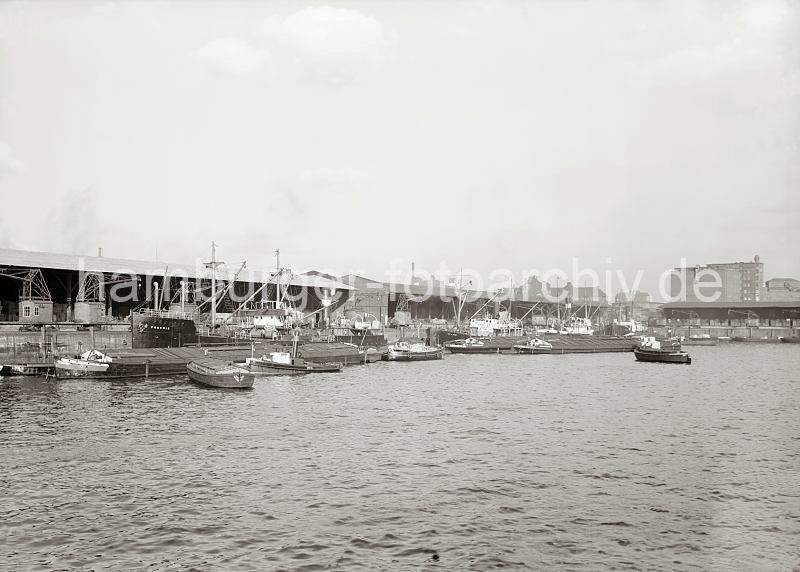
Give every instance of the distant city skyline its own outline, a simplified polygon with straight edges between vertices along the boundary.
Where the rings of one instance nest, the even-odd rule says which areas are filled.
[[[272,269],[274,248],[281,248],[284,266],[384,278],[394,264],[426,270],[471,268],[485,276],[504,267],[520,278],[532,269],[569,271],[575,256],[584,268],[620,270],[630,283],[640,269],[646,274],[641,289],[657,296],[659,274],[686,261],[690,265],[751,260],[758,253],[765,264],[765,277],[800,277],[796,246],[800,240],[800,166],[797,134],[800,39],[800,7],[770,0],[724,4],[705,2],[638,3],[507,2],[420,3],[378,2],[290,3],[8,2],[0,4],[0,194],[0,247],[94,255],[101,246],[107,256],[181,262],[207,257],[211,240],[218,242],[220,259]]]

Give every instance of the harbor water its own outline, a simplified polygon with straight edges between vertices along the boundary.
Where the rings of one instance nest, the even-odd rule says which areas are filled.
[[[212,390],[190,384],[185,376],[115,381],[0,379],[0,567],[12,570],[135,569],[162,570],[467,570],[508,569],[787,570],[800,564],[800,345],[722,344],[716,347],[692,347],[692,366],[637,363],[631,353],[550,356],[448,355],[442,361],[354,366],[334,374],[257,379],[253,391]]]

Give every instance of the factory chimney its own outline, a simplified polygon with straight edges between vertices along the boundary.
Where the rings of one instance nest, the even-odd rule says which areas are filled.
[[[103,255],[103,251],[102,247],[98,247],[98,257],[102,257]]]

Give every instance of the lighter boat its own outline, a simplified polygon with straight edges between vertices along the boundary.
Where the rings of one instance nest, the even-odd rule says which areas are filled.
[[[189,378],[193,381],[211,387],[233,389],[245,389],[252,388],[255,376],[247,369],[234,363],[212,358],[200,358],[187,364],[186,368]]]

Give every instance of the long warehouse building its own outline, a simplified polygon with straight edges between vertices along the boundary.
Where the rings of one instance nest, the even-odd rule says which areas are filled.
[[[210,265],[198,259],[196,265],[17,250],[0,248],[0,321],[31,323],[77,322],[95,323],[125,319],[134,309],[157,302],[162,309],[182,307],[188,311],[199,307],[201,311],[208,311],[211,303],[202,303],[210,298],[212,285]],[[312,311],[320,308],[323,300],[334,300],[333,305],[338,306],[346,301],[354,287],[313,273],[268,272],[249,269],[243,263],[241,269],[218,265],[216,273],[216,290],[219,294],[218,312],[231,312],[242,303],[253,304],[282,297],[292,299],[297,306]]]

